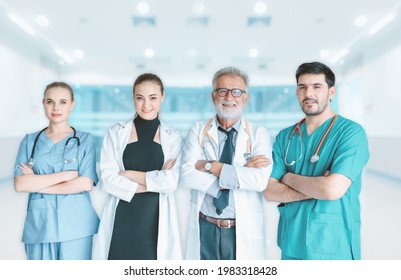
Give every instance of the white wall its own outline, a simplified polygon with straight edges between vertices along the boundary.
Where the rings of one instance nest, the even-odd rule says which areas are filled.
[[[12,176],[13,166],[9,164],[14,162],[19,142],[25,134],[36,130],[44,124],[44,116],[41,101],[44,87],[48,82],[58,77],[54,70],[47,69],[43,64],[41,54],[32,50],[23,53],[19,52],[11,46],[0,42],[0,55],[1,59],[0,68],[1,85],[0,90],[0,95],[1,99],[0,106],[0,145],[1,149],[0,166],[0,180]]]
[[[36,127],[38,120],[38,111],[40,103],[37,97],[40,87],[40,72],[39,55],[33,56],[29,59],[17,53],[12,49],[7,46],[0,44],[0,54],[2,61],[0,64],[0,75],[2,79],[1,89],[0,118],[1,136],[18,136],[25,132],[27,127]]]
[[[401,101],[401,96],[400,92],[401,86],[401,44],[398,44],[387,52],[377,56],[374,54],[366,54],[363,70],[363,76],[365,107],[366,128],[370,136],[385,137],[401,137],[401,125],[398,124],[401,119],[401,111],[400,107]]]
[[[368,169],[390,177],[401,179],[401,177],[398,167],[400,162],[401,148],[401,111],[400,107],[401,101],[401,43],[393,45],[384,52],[378,52],[373,50],[364,52],[362,58],[360,66],[346,74],[341,84],[340,105],[341,113],[347,117],[358,122],[363,125],[367,133],[369,140],[369,146],[371,157],[368,164]]]

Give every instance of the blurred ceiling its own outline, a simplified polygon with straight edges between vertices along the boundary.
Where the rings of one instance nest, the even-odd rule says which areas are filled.
[[[330,1],[314,0],[292,1],[257,0],[253,1],[213,0],[194,1],[190,0],[149,0],[145,1],[125,0],[110,1],[94,0],[70,0],[66,1],[38,0],[33,1],[19,0],[0,0],[0,41],[25,52],[35,50],[41,54],[41,61],[57,68],[61,76],[90,77],[103,77],[104,81],[131,80],[134,75],[147,71],[157,72],[174,84],[209,81],[214,72],[222,66],[233,65],[241,67],[259,80],[280,83],[280,79],[292,78],[296,67],[304,61],[318,60],[337,68],[357,62],[361,53],[380,45],[384,38],[400,37],[401,23],[401,0],[344,0]]]

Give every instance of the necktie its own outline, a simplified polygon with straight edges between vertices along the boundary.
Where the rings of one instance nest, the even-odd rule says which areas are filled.
[[[235,130],[236,129],[232,129],[229,131],[227,131],[220,127],[219,126],[219,130],[220,130],[227,134],[227,136],[223,150],[219,161],[223,163],[230,164],[232,163],[233,154],[234,154],[233,138]],[[228,205],[229,197],[229,190],[221,190],[223,191],[219,191],[219,196],[216,198],[214,198],[213,202],[216,208],[216,212],[219,216]]]

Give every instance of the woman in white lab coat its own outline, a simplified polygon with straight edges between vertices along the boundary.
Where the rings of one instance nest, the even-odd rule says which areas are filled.
[[[168,127],[159,120],[159,110],[164,98],[164,91],[162,82],[159,77],[153,74],[146,73],[139,76],[136,80],[133,87],[133,93],[136,116],[127,122],[118,123],[108,130],[103,142],[100,161],[100,186],[102,190],[108,193],[102,215],[98,233],[95,239],[93,259],[182,259],[182,255],[174,195],[179,179],[180,170],[181,136],[178,132]]]

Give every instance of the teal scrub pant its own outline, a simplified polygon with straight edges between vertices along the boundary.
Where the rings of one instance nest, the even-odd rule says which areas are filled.
[[[63,242],[45,243],[25,244],[25,249],[28,260],[90,260],[92,252],[92,236],[82,238]]]
[[[284,254],[282,254],[281,259],[284,260],[302,260],[302,259],[291,257]]]

